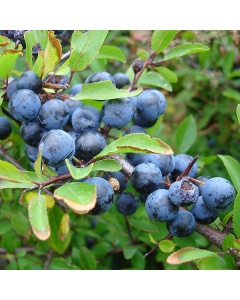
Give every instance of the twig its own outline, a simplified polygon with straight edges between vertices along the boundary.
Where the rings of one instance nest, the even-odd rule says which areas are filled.
[[[127,232],[128,234],[132,245],[134,245],[134,239],[132,235],[131,228],[129,224],[127,216],[124,216],[125,221],[127,229]]]

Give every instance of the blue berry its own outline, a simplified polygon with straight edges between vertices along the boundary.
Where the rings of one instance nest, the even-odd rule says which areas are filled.
[[[39,76],[34,72],[29,70],[23,73],[22,74],[18,79],[18,90],[23,89],[28,89],[33,91],[38,94],[41,90],[42,86],[42,82]]]
[[[221,177],[213,177],[206,182],[202,189],[202,197],[203,201],[208,208],[215,210],[224,210],[228,208],[234,201],[235,197],[235,191],[233,185],[227,180]]]
[[[177,176],[181,175],[192,161],[194,158],[191,156],[187,154],[176,154],[174,158],[175,162],[175,166],[173,172],[172,170],[171,174],[175,180],[177,177]],[[189,177],[195,177],[197,173],[198,169],[198,165],[196,161],[188,174]]]
[[[145,204],[146,211],[148,215],[152,220],[157,221],[161,221],[161,222],[173,220],[177,215],[179,210],[179,207],[175,205],[170,201],[169,196],[169,191],[164,189],[160,189],[151,193],[147,198]]]
[[[94,208],[88,212],[88,214],[93,215],[99,215],[104,213],[110,209],[113,203],[114,197],[114,191],[112,187],[107,180],[104,179],[100,177],[92,177],[92,178],[85,180],[85,182],[95,186],[96,183],[97,193],[97,202]]]
[[[116,198],[116,202],[115,203],[117,211],[124,215],[131,215],[137,211],[139,203],[138,202],[138,198],[132,194],[128,192],[126,192],[121,194]]]
[[[169,189],[169,197],[172,202],[176,205],[185,207],[190,205],[196,202],[199,196],[199,192],[197,187],[195,185],[185,178],[182,179],[171,184],[171,185]]]
[[[103,72],[105,71],[101,72],[96,72],[88,76],[85,82],[85,84],[93,83],[96,82],[100,82],[108,80],[110,80],[113,84],[115,87],[116,85],[115,81],[112,75],[107,72]]]
[[[205,204],[202,199],[202,195],[201,197],[200,195],[196,203],[192,205],[191,212],[192,213],[196,221],[197,222],[205,225],[210,224],[215,221],[218,216],[219,216],[219,212],[216,210],[212,210],[208,208]]]
[[[70,97],[74,96],[80,92],[81,92],[82,88],[82,84],[76,84],[72,86],[69,91],[69,96],[72,96]]]
[[[119,73],[115,73],[113,76],[113,80],[114,79],[116,84],[116,88],[120,89],[129,84],[130,84],[130,81],[126,74],[125,74],[121,72],[117,72]]]
[[[196,222],[194,217],[191,212],[190,212],[186,210],[179,210],[178,214],[177,215],[173,220],[169,221],[166,223],[168,231],[174,236],[181,237],[185,237],[191,235],[194,231],[196,226]]]
[[[172,154],[168,155],[164,154],[153,154],[149,153],[147,154],[143,154],[142,158],[143,162],[149,162],[154,164],[159,167],[159,168],[161,171],[163,176],[165,176],[169,174],[173,171],[175,164],[174,156]]]
[[[7,118],[3,116],[4,117],[0,117],[0,140],[4,140],[8,138],[11,134],[12,130],[12,126],[10,122]]]
[[[40,141],[42,137],[48,130],[40,123],[38,119],[31,121],[22,123],[21,127],[20,128],[20,133],[23,139],[28,145],[33,146],[38,146],[38,144]]]

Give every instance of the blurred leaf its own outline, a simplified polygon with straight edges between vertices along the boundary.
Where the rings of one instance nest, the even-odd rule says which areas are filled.
[[[97,194],[96,196],[96,187],[95,185],[91,185],[83,182],[70,182],[72,183],[67,183],[58,188],[54,191],[54,197],[58,200],[63,200],[66,204],[68,206],[74,211],[77,213],[81,214],[85,214],[86,213],[90,210],[95,207]]]
[[[136,252],[137,251],[137,247],[135,246],[129,245],[125,245],[127,246],[123,246],[123,254],[125,259],[128,260],[132,258]]]
[[[196,139],[197,135],[197,128],[195,120],[193,116],[191,115],[189,115],[180,123],[176,130],[176,148],[178,153],[186,153],[191,147],[194,143]]]
[[[234,202],[233,213],[233,221],[234,233],[235,233],[237,238],[240,238],[240,193],[238,193]]]
[[[60,43],[58,39],[55,38],[52,34],[48,33],[48,40],[44,53],[44,60],[43,75],[45,75],[49,73],[51,71],[55,69],[60,60],[62,56],[62,48]]]
[[[99,58],[103,58],[108,60],[112,60],[119,61],[123,63],[127,62],[126,61],[126,58],[124,53],[123,53],[121,49],[115,46],[113,46],[103,45],[100,49],[99,53],[96,58],[99,59]]]
[[[223,94],[225,97],[232,99],[238,102],[240,102],[240,93],[237,91],[233,89],[228,89],[224,91]]]
[[[32,58],[32,47],[36,45],[37,44],[36,39],[32,31],[28,30],[29,31],[25,32],[24,37],[26,45],[26,52],[25,50],[26,56],[26,60],[28,64],[30,70],[32,70],[33,65]]]
[[[112,83],[110,80],[105,80],[107,81],[97,82],[88,84],[84,84],[83,83],[81,92],[74,96],[73,99],[78,100],[106,100],[120,98],[124,98],[138,95],[142,92],[142,88],[140,87],[135,91],[129,92],[126,90],[121,89],[117,89]]]
[[[10,39],[4,36],[1,36],[0,34],[0,47],[3,47],[9,44],[10,43]]]
[[[68,214],[66,213],[65,213],[62,218],[60,223],[59,232],[60,239],[63,241],[67,238],[68,235],[70,230],[69,224],[70,222],[70,218]]]
[[[237,118],[240,125],[240,104],[238,104],[237,107]]]
[[[232,69],[234,62],[234,50],[230,50],[232,51],[228,51],[223,60],[223,73],[226,77],[229,74]]]
[[[171,240],[161,240],[159,243],[159,248],[162,252],[169,253],[173,251],[176,246],[174,242]]]
[[[233,157],[226,155],[218,155],[218,156],[222,161],[227,170],[232,182],[234,186],[237,191],[240,191],[240,182],[238,179],[240,172],[240,166],[237,160],[236,161]]]
[[[150,233],[148,234],[150,241],[154,244],[158,244],[158,243],[153,237]]]
[[[49,270],[79,270],[79,268],[78,267],[71,264],[66,261],[66,259],[62,258],[53,258],[51,261]]]
[[[169,81],[164,78],[163,76],[156,72],[151,71],[149,72],[143,72],[142,76],[139,78],[138,83],[138,84],[150,86],[161,88],[171,92],[172,91],[172,87]]]
[[[169,69],[165,67],[158,67],[154,68],[158,71],[158,73],[162,75],[165,79],[171,83],[176,83],[178,80],[178,78],[174,72]]]
[[[135,219],[131,218],[128,219],[130,225],[138,229],[148,232],[157,232],[157,227],[152,223],[148,221]]]
[[[107,146],[96,156],[93,158],[95,159],[118,153],[125,153],[129,152],[136,153],[156,153],[171,154],[173,153],[171,148],[166,144],[159,139],[157,138],[152,138],[148,135],[144,133],[132,133],[134,134],[129,134],[118,139]]]
[[[71,240],[71,233],[69,233],[68,237],[62,241],[59,235],[59,230],[62,218],[64,214],[61,209],[57,206],[55,205],[51,210],[50,208],[48,215],[49,215],[49,219],[51,234],[48,240],[49,244],[50,247],[56,252],[60,254],[62,254],[65,252],[69,245]]]
[[[96,270],[97,268],[97,264],[95,258],[93,254],[90,250],[85,247],[81,246],[80,249],[80,264],[82,268],[82,269],[87,270]]]
[[[167,262],[170,264],[180,264],[196,260],[208,257],[215,256],[216,256],[216,253],[209,251],[196,248],[192,247],[185,247],[173,253],[169,256],[168,255]]]
[[[137,56],[142,59],[145,60],[149,57],[149,53],[145,50],[141,50],[137,52]]]
[[[0,56],[0,78],[5,79],[5,80],[10,77],[15,66],[17,60],[21,54],[21,50],[13,50],[7,49],[3,51],[3,52]]]
[[[17,242],[16,235],[15,235],[10,231],[6,233],[1,236],[1,247],[2,247],[8,252],[13,253],[15,249],[17,246]]]
[[[231,270],[231,268],[229,268],[227,263],[224,258],[216,255],[216,256],[211,257],[207,257],[203,259],[199,262],[199,269],[202,270]]]
[[[47,177],[51,177],[59,175],[53,170],[53,169],[42,162],[42,174]]]
[[[165,60],[170,60],[170,59],[182,56],[187,55],[198,53],[206,51],[209,51],[209,48],[206,46],[199,43],[196,43],[192,44],[186,44],[173,48],[166,53],[164,59]]]
[[[0,235],[2,235],[6,233],[12,229],[11,223],[7,220],[3,220],[5,219],[1,220],[0,221]]]
[[[46,206],[46,201],[45,197],[41,195],[36,195],[30,202],[28,207],[29,219],[33,231],[36,236],[41,240],[45,240],[49,238],[50,234],[50,229],[47,211]]]
[[[178,32],[177,30],[155,30],[153,33],[151,40],[151,47],[154,52],[159,53],[161,52],[169,46],[171,42],[174,38]]]
[[[144,257],[143,253],[139,250],[137,249],[136,253],[134,255],[131,259],[131,263],[134,269],[137,270],[144,270],[146,265],[146,259]]]
[[[107,35],[108,31],[106,30],[90,30],[83,34],[79,31],[77,30],[76,29],[72,35],[71,44],[72,51],[69,60],[70,66],[72,71],[81,71],[85,69],[95,58],[98,54],[101,47]]]

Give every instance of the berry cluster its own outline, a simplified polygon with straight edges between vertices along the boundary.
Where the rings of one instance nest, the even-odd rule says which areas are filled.
[[[153,89],[145,90],[137,97],[105,100],[100,111],[91,105],[86,105],[70,98],[81,91],[83,85],[77,84],[71,87],[67,97],[51,98],[46,101],[41,99],[42,87],[42,81],[33,71],[26,71],[17,79],[12,80],[7,88],[8,104],[9,111],[13,118],[21,122],[20,133],[26,144],[25,152],[32,164],[36,160],[40,146],[42,150],[42,159],[45,164],[52,168],[60,175],[69,172],[65,164],[65,159],[69,159],[74,164],[79,163],[83,165],[87,163],[107,146],[109,131],[113,128],[119,130],[123,129],[122,135],[133,133],[146,133],[146,129],[152,127],[166,110],[166,98],[160,91]],[[193,233],[197,222],[201,224],[209,224],[216,220],[220,213],[231,206],[235,197],[235,192],[231,183],[224,178],[218,177],[201,176],[196,178],[198,167],[197,163],[192,156],[184,153],[175,155],[155,154],[144,154],[128,153],[125,158],[134,168],[130,178],[119,172],[104,174],[100,177],[93,177],[84,181],[90,184],[96,184],[97,190],[97,205],[88,213],[92,215],[98,215],[110,210],[114,201],[114,194],[117,193],[115,203],[117,211],[126,216],[135,213],[139,205],[139,197],[144,204],[147,214],[152,221],[165,222],[169,231],[173,236],[184,237]],[[117,73],[112,76],[106,72],[97,72],[92,74],[86,79],[85,84],[109,80],[119,89],[131,83],[124,73]],[[0,118],[1,139],[8,137],[12,131],[5,117]],[[119,186],[118,191],[115,191],[111,182],[111,178],[115,178]],[[125,190],[130,183],[135,193],[131,193]]]

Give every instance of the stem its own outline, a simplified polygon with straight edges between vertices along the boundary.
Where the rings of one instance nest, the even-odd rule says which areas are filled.
[[[26,171],[18,162],[6,153],[3,147],[2,146],[2,150],[0,147],[0,155],[2,155],[5,159],[11,163],[20,170],[22,171]]]
[[[127,216],[124,216],[125,221],[127,229],[127,232],[128,234],[132,245],[134,245],[134,239],[132,235],[131,228],[129,224]]]
[[[191,162],[185,170],[177,179],[177,181],[183,178],[184,177],[186,177],[190,171],[194,164],[197,160],[199,157],[199,153]]]
[[[168,240],[173,238],[172,234],[169,233],[165,238],[161,239],[157,242],[157,245],[153,247],[150,251],[145,254],[144,257],[145,258],[151,254],[157,251],[159,247],[159,242],[162,240]]]
[[[44,88],[48,88],[56,90],[61,90],[59,89],[65,90],[69,88],[69,85],[67,84],[61,85],[63,84],[56,84],[47,82],[43,82],[42,84],[43,88],[46,87]]]

